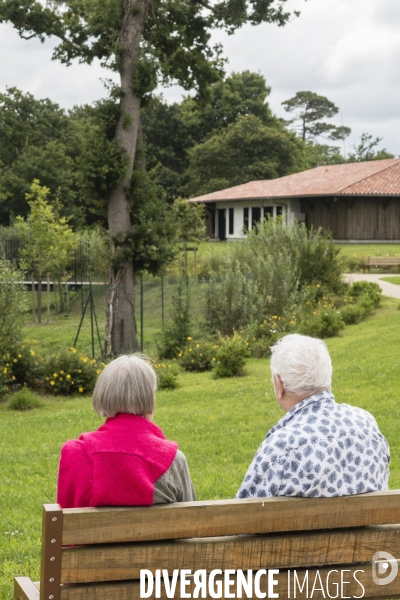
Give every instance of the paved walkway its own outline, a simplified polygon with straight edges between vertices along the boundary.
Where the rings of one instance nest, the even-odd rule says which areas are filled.
[[[400,299],[400,285],[392,284],[388,282],[382,280],[379,278],[386,277],[397,276],[389,273],[388,275],[382,274],[367,274],[353,273],[351,274],[346,274],[345,277],[350,283],[358,281],[370,281],[375,282],[379,284],[382,290],[383,295],[394,298]]]

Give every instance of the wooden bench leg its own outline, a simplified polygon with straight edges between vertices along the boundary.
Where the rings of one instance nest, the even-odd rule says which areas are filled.
[[[18,577],[14,579],[14,600],[39,600],[40,596],[40,593],[38,589],[34,584],[29,577]]]

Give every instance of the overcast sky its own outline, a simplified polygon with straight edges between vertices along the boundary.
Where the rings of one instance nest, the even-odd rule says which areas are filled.
[[[384,138],[380,146],[400,157],[400,0],[290,0],[289,7],[301,10],[301,16],[282,29],[272,25],[263,25],[256,27],[244,27],[231,37],[217,31],[213,39],[223,44],[228,63],[227,72],[248,69],[262,74],[272,88],[269,102],[275,113],[283,117],[287,117],[281,106],[282,101],[291,97],[298,91],[309,90],[326,96],[340,108],[341,112],[333,122],[338,125],[342,123],[352,128],[352,134],[346,141],[346,152],[350,152],[364,131]],[[15,86],[38,97],[48,97],[62,107],[69,108],[76,104],[89,103],[105,95],[101,78],[106,79],[111,75],[98,65],[89,66],[76,64],[68,68],[51,59],[53,43],[51,39],[42,44],[36,40],[22,41],[10,25],[0,25],[0,91],[5,91],[6,87]],[[165,98],[171,101],[181,99],[180,88],[171,88],[164,91]]]

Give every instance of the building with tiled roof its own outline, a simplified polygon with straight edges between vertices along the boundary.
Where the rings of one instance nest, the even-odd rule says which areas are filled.
[[[208,227],[210,236],[221,240],[243,238],[243,231],[267,216],[284,215],[288,224],[298,221],[304,221],[308,227],[321,227],[332,232],[334,239],[341,240],[400,240],[400,158],[319,167],[273,180],[255,181],[193,198],[189,201],[205,203],[209,217]]]

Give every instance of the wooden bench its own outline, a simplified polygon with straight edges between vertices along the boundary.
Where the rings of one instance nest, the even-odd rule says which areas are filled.
[[[364,266],[364,274],[367,268],[369,272],[371,266],[379,267],[382,266],[398,266],[398,273],[400,273],[400,257],[394,256],[390,256],[386,257],[382,256],[377,257],[368,257],[367,263]]]
[[[331,597],[400,598],[400,572],[391,584],[381,585],[374,583],[372,558],[377,551],[384,551],[400,559],[400,522],[400,490],[354,496],[322,499],[300,498],[278,498],[196,502],[135,508],[61,509],[57,504],[43,506],[41,581],[35,584],[27,577],[15,578],[15,600],[135,600],[140,598],[139,570],[167,569],[171,576],[174,569],[206,570],[209,574],[212,569],[253,570],[253,577],[259,569],[279,569],[274,590],[282,598],[330,598],[326,591],[326,580]],[[317,579],[317,570],[325,591],[315,589],[311,597],[311,587]],[[294,571],[304,591],[293,594]],[[268,592],[267,576],[260,576],[259,583],[261,592]],[[343,586],[343,592],[335,597],[335,582]],[[195,585],[193,577],[185,590],[190,594]],[[290,595],[288,591],[288,568],[291,574]],[[308,596],[304,584],[308,568]],[[167,597],[162,584],[161,598]],[[181,597],[178,586],[174,598]],[[230,592],[236,593],[234,584]]]

